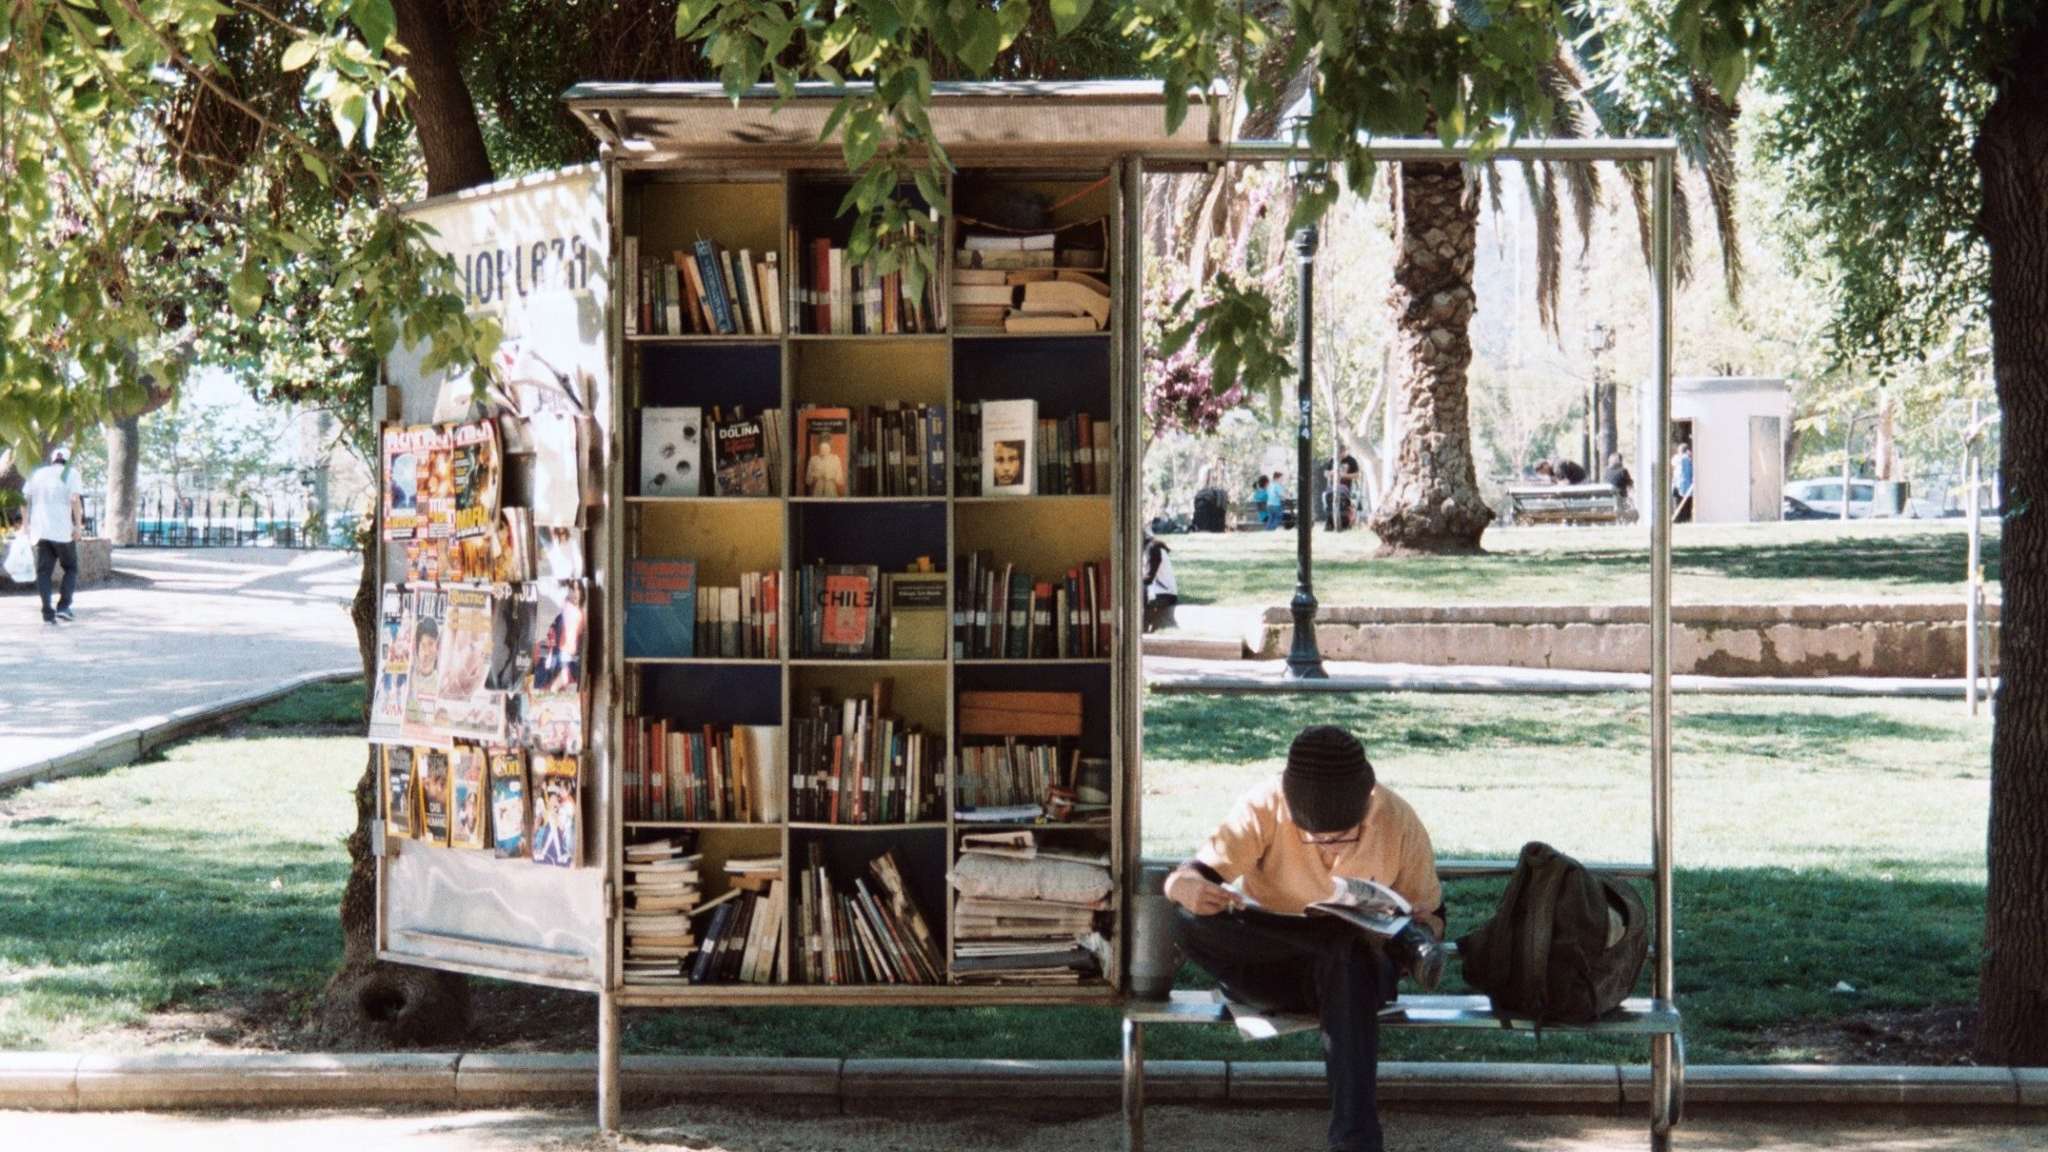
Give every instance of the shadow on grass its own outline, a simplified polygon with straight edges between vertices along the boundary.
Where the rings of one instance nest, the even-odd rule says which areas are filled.
[[[357,678],[346,681],[310,684],[254,710],[239,722],[244,728],[289,730],[301,735],[305,730],[362,725],[366,705],[364,680]]]
[[[1595,697],[1547,701],[1539,710],[1510,697],[1506,706],[1489,712],[1464,701],[1434,711],[1411,695],[1358,694],[1156,695],[1146,702],[1145,738],[1154,755],[1169,749],[1172,755],[1194,754],[1205,760],[1229,763],[1283,760],[1294,737],[1309,724],[1340,724],[1357,734],[1369,750],[1392,746],[1463,749],[1511,746],[1578,748],[1647,740],[1647,718],[1640,703]]]

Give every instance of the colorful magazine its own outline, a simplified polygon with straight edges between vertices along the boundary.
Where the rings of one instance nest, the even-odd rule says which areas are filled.
[[[483,587],[458,586],[444,589],[444,613],[440,628],[440,659],[431,724],[436,733],[446,738],[501,742],[505,735],[505,708],[503,695],[488,688],[492,664],[495,616],[493,592]]]
[[[390,541],[409,540],[422,535],[426,519],[423,488],[438,441],[438,431],[431,426],[394,427],[385,428],[382,436],[383,494],[383,538]]]
[[[489,540],[497,526],[502,478],[501,456],[495,420],[483,420],[456,425],[451,432],[451,479],[454,495],[453,536],[463,540]],[[474,579],[487,578],[477,574]]]
[[[529,854],[529,796],[525,756],[520,750],[509,748],[495,748],[489,751],[491,831],[495,856],[502,858],[525,859]]]
[[[531,858],[537,863],[573,868],[580,858],[580,779],[579,760],[572,756],[543,756],[535,758],[533,787],[535,800]]]
[[[448,749],[426,748],[416,750],[414,764],[418,779],[418,790],[422,820],[418,837],[436,845],[449,844],[451,775],[450,755]]]
[[[450,751],[451,779],[451,847],[481,850],[488,847],[486,826],[487,816],[486,800],[489,790],[486,758],[482,749],[471,745],[458,745]]]
[[[391,743],[402,741],[411,667],[413,621],[409,609],[411,598],[403,589],[388,585],[383,589],[376,661],[377,677],[373,692],[368,738],[372,743]]]
[[[450,738],[435,725],[443,662],[443,634],[447,602],[447,592],[437,587],[414,588],[407,593],[411,603],[412,626],[411,653],[402,734],[407,743],[447,747]]]
[[[411,838],[417,835],[418,817],[415,793],[414,766],[415,752],[410,746],[388,745],[380,748],[387,835],[403,838]]]
[[[583,579],[586,574],[583,551],[583,538],[581,530],[573,527],[547,526],[536,528],[537,556],[533,578],[542,581]]]

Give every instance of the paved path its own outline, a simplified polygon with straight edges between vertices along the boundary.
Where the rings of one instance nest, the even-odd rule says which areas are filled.
[[[93,734],[187,706],[207,704],[304,674],[358,663],[354,634],[346,611],[360,571],[361,557],[350,553],[262,549],[123,549],[115,555],[116,578],[111,584],[79,589],[76,623],[43,625],[34,591],[0,596],[0,763],[0,773],[92,742]]]
[[[1648,674],[1479,666],[1446,666],[1326,661],[1328,679],[1316,681],[1286,679],[1284,661],[1146,656],[1143,661],[1145,681],[1154,692],[1308,692],[1401,691],[1528,694],[1575,694],[1649,691]],[[1964,683],[1961,679],[1854,677],[1721,677],[1681,674],[1672,676],[1674,694],[1765,695],[1963,699]]]
[[[359,1111],[200,1113],[0,1113],[0,1128],[18,1148],[147,1148],[155,1152],[269,1152],[273,1149],[395,1149],[404,1152],[506,1152],[544,1148],[554,1152],[670,1149],[697,1152],[950,1152],[966,1148],[996,1152],[1107,1152],[1120,1146],[1121,1123],[1114,1115],[1067,1121],[1005,1117],[1001,1113],[915,1119],[832,1116],[815,1117],[696,1106],[627,1113],[623,1136],[616,1144],[595,1136],[589,1110]],[[1816,1152],[1845,1148],[1868,1152],[2007,1152],[2048,1148],[2048,1128],[1986,1125],[1895,1125],[1807,1120],[1706,1118],[1686,1121],[1673,1141],[1688,1152]],[[1407,1152],[1467,1152],[1476,1148],[1517,1152],[1640,1152],[1647,1144],[1646,1121],[1561,1116],[1396,1114],[1386,1117],[1387,1146]],[[1219,1152],[1321,1148],[1326,1115],[1316,1109],[1210,1111],[1164,1106],[1148,1109],[1147,1146],[1164,1152]]]

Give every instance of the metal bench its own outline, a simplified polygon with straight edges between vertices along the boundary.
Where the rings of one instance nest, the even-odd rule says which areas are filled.
[[[1648,1037],[1652,1044],[1650,1145],[1653,1152],[1668,1152],[1671,1133],[1683,1117],[1684,1057],[1681,1011],[1672,1000],[1637,996],[1593,1024],[1543,1024],[1541,1028],[1554,1031]],[[1233,1007],[1213,991],[1175,990],[1163,1001],[1129,1001],[1124,1008],[1122,1026],[1122,1099],[1126,1152],[1144,1152],[1144,1032],[1147,1025],[1220,1025],[1237,1023]],[[1486,1029],[1536,1032],[1538,1022],[1494,1011],[1485,995],[1402,995],[1378,1013],[1381,1027]],[[1445,880],[1508,875],[1514,862],[1489,860],[1439,860],[1438,875]],[[1590,864],[1586,866],[1623,878],[1656,880],[1654,867],[1636,864]]]
[[[1573,485],[1510,485],[1506,489],[1508,523],[1518,525],[1545,524],[1612,524],[1620,519],[1620,504],[1614,486],[1604,483],[1586,483]]]

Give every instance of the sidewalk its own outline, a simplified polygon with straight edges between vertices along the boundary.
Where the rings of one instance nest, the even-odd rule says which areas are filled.
[[[623,1139],[615,1143],[595,1133],[592,1109],[546,1110],[524,1107],[466,1111],[356,1110],[153,1114],[133,1112],[64,1114],[0,1113],[0,1125],[21,1148],[146,1148],[159,1152],[268,1152],[273,1149],[397,1149],[412,1152],[493,1152],[544,1147],[562,1152],[596,1152],[620,1148],[745,1152],[951,1152],[963,1149],[1000,1149],[1006,1152],[1071,1152],[1119,1148],[1122,1121],[1115,1114],[1062,1120],[975,1109],[883,1119],[860,1115],[804,1115],[790,1109],[697,1104],[689,1106],[628,1111],[622,1119]],[[1693,1118],[1680,1125],[1673,1142],[1689,1152],[1813,1152],[1844,1147],[1874,1152],[2012,1152],[2048,1145],[2048,1129],[1996,1123],[1903,1125],[1774,1115],[1767,1118]],[[1388,1113],[1384,1119],[1388,1147],[1411,1152],[1467,1152],[1478,1148],[1524,1152],[1640,1152],[1647,1144],[1644,1120],[1503,1112],[1496,1115]],[[1322,1147],[1327,1116],[1320,1108],[1212,1110],[1160,1105],[1147,1109],[1147,1147],[1165,1152],[1234,1152]]]
[[[0,681],[8,686],[0,716],[0,774],[95,744],[103,735],[141,720],[248,694],[308,674],[360,665],[347,610],[360,570],[361,556],[343,552],[258,549],[121,549],[115,554],[115,578],[107,584],[78,590],[75,623],[44,625],[33,592],[0,596]]]

